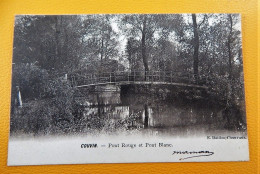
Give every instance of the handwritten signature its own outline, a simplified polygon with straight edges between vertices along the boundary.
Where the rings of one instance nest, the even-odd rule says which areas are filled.
[[[173,151],[172,155],[179,155],[177,154],[182,155],[187,155],[185,154],[190,155],[192,155],[187,157],[184,158],[180,158],[179,160],[183,160],[193,158],[205,156],[210,156],[214,154],[214,152],[206,151]]]

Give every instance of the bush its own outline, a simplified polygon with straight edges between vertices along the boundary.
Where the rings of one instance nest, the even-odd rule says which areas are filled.
[[[49,75],[47,71],[38,67],[34,65],[28,64],[14,64],[13,67],[12,78],[13,76],[12,83],[12,92],[14,95],[16,87],[17,86],[19,86],[22,96],[25,100],[39,99],[44,91],[43,86],[44,88],[44,83],[49,79]]]

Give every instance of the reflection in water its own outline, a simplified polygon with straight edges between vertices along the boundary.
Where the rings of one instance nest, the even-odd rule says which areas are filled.
[[[120,133],[124,132],[141,134],[156,135],[173,135],[177,136],[190,135],[196,135],[196,133],[222,131],[226,129],[227,120],[223,114],[224,109],[219,106],[213,105],[208,102],[203,102],[185,101],[181,98],[160,95],[157,93],[152,94],[150,93],[139,93],[137,92],[123,93],[119,91],[108,91],[102,92],[100,91],[91,93],[86,97],[82,98],[78,98],[78,102],[84,107],[80,121],[84,128],[83,132],[95,133],[102,131],[106,133]]]

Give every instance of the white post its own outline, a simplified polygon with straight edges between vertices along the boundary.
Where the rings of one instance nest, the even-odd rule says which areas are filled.
[[[23,103],[22,102],[21,93],[19,89],[19,86],[16,86],[17,92],[17,100],[18,104],[17,102],[18,106],[18,107],[22,107]]]
[[[67,74],[65,74],[64,79],[66,82],[67,80]]]

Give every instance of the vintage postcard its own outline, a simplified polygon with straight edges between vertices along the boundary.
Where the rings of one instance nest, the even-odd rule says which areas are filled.
[[[249,161],[244,89],[241,26],[241,18],[239,14],[97,14],[93,15],[19,15],[15,17],[12,72],[12,93],[11,100],[10,133],[8,152],[8,165],[82,164],[95,163],[177,162],[243,161]]]

